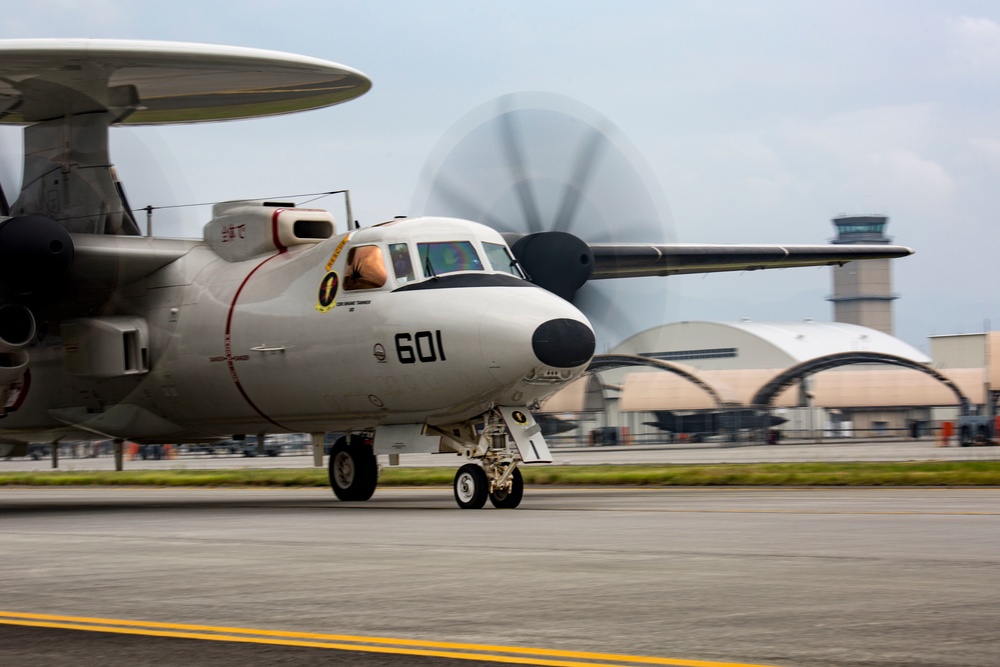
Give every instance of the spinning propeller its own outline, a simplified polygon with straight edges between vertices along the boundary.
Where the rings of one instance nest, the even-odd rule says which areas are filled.
[[[646,327],[666,320],[666,285],[655,279],[591,282],[596,267],[592,244],[633,243],[665,243],[672,234],[660,193],[637,153],[606,118],[579,104],[555,95],[518,93],[501,97],[480,107],[458,122],[439,144],[427,166],[415,202],[415,209],[423,214],[458,217],[482,222],[502,232],[532,282],[576,304],[594,324],[601,345],[614,344]]]

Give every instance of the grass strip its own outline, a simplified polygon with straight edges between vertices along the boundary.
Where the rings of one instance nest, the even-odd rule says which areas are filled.
[[[936,462],[761,463],[749,464],[523,466],[522,470],[526,484],[657,486],[1000,486],[1000,461],[970,461]],[[328,487],[327,471],[323,468],[190,470],[179,468],[159,471],[66,471],[0,472],[0,486],[26,485],[35,486],[111,486],[280,487]],[[385,468],[379,482],[379,486],[408,486],[451,485],[454,474],[454,468]]]

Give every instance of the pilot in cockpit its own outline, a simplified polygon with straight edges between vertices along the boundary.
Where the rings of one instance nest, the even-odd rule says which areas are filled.
[[[355,247],[350,250],[347,261],[347,270],[344,282],[345,290],[371,289],[381,287],[386,283],[387,275],[382,251],[380,247],[372,245]]]

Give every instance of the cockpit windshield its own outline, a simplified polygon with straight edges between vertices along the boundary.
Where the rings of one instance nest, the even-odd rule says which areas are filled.
[[[459,271],[480,271],[484,270],[483,264],[471,242],[467,241],[451,241],[449,242],[438,242],[418,243],[418,249],[421,266],[427,277],[431,277]]]
[[[506,246],[502,244],[483,242],[483,246],[488,260],[494,271],[509,273],[519,278],[524,278],[522,271]]]
[[[412,263],[410,257],[409,246],[405,243],[389,244],[390,255],[396,279],[402,285],[415,279]]]

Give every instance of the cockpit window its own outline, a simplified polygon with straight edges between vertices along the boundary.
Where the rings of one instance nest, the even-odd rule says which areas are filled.
[[[392,262],[395,277],[399,283],[404,284],[415,279],[414,273],[408,245],[405,243],[389,244],[390,257]]]
[[[387,275],[382,248],[372,245],[354,247],[350,250],[345,271],[344,288],[348,290],[370,289],[382,287],[387,279]]]
[[[427,277],[431,277],[448,273],[462,271],[482,271],[484,267],[471,242],[464,241],[419,243],[418,247],[421,266]]]
[[[506,246],[502,244],[484,242],[483,246],[490,264],[495,271],[509,273],[521,279],[525,278],[516,261],[512,256]]]

